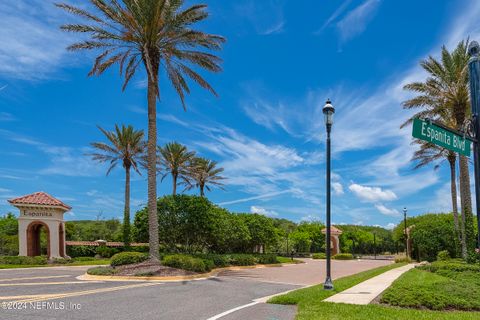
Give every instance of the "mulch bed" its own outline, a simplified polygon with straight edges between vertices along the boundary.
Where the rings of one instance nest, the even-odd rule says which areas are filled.
[[[166,277],[171,276],[182,276],[195,275],[199,273],[173,268],[161,265],[156,261],[149,260],[139,263],[115,267],[116,272],[115,273],[116,276],[162,276]]]

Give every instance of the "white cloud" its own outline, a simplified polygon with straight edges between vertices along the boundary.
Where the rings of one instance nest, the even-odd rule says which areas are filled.
[[[364,186],[357,184],[353,183],[349,186],[349,190],[353,192],[359,199],[369,202],[384,201],[390,201],[398,199],[396,195],[392,190],[383,190],[378,187],[372,187]]]
[[[345,0],[329,17],[325,22],[320,29],[315,32],[315,34],[319,34],[320,33],[326,28],[346,10],[349,5],[352,1],[353,0]]]
[[[278,214],[277,212],[272,210],[268,210],[262,207],[256,206],[251,206],[250,208],[250,212],[267,216],[272,217],[278,216]]]
[[[333,182],[332,185],[333,190],[335,195],[343,195],[344,193],[343,187],[341,183],[337,182]]]
[[[55,7],[51,1],[37,0],[17,0],[0,2],[0,20],[2,24],[0,31],[0,38],[2,42],[0,49],[0,73],[11,78],[34,80],[47,78],[66,64],[68,55],[74,60],[73,56],[66,51],[66,47],[75,40],[74,35],[60,31],[59,26],[66,21],[66,13]],[[71,22],[73,17],[69,17]]]
[[[337,27],[340,34],[340,39],[342,43],[364,32],[368,24],[373,18],[376,12],[381,1],[379,0],[367,0],[351,11],[341,20],[337,23]]]
[[[264,35],[269,35],[283,32],[285,23],[284,14],[284,0],[265,0],[259,1],[253,0],[249,0],[234,5],[234,9],[237,17],[248,22],[254,29],[257,34]]]
[[[397,225],[393,223],[389,223],[385,226],[383,227],[386,229],[391,230]]]
[[[398,210],[394,209],[387,208],[387,207],[382,204],[375,204],[375,208],[377,208],[377,209],[380,213],[384,215],[391,216],[395,217],[400,216],[400,212]]]
[[[217,204],[221,206],[235,204],[240,203],[249,202],[254,200],[267,199],[280,195],[293,192],[291,191],[293,190],[284,190],[282,191],[274,192],[258,195],[259,196],[249,197],[243,198],[230,201],[225,201]]]

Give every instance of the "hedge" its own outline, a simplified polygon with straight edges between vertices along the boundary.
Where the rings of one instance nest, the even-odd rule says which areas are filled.
[[[326,254],[324,253],[314,253],[312,256],[313,259],[326,259]]]
[[[25,256],[0,256],[0,264],[22,265],[46,265],[48,261],[46,256],[37,256],[33,257]]]
[[[87,274],[92,275],[114,275],[116,272],[116,270],[111,267],[106,267],[101,266],[97,267],[91,268],[87,270]]]
[[[333,259],[338,260],[351,260],[353,259],[353,255],[349,253],[340,253],[335,255],[331,258]]]
[[[115,267],[118,266],[137,263],[143,262],[149,258],[148,254],[141,253],[137,252],[121,252],[123,253],[118,253],[114,255],[111,259],[111,266]]]
[[[198,272],[200,273],[210,271],[214,266],[213,260],[197,258],[190,256],[178,254],[174,255],[170,255],[166,256],[163,260],[163,265],[174,268],[181,269],[189,271]]]

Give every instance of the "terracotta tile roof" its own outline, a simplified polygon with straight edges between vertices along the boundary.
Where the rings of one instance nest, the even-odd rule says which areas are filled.
[[[8,200],[8,202],[14,205],[17,204],[24,204],[53,206],[57,206],[62,207],[70,211],[71,207],[59,200],[44,192],[36,192],[31,194]]]
[[[342,230],[339,229],[334,226],[331,226],[331,234],[338,235],[342,234],[343,233]],[[326,228],[325,228],[321,230],[324,235],[326,232]]]

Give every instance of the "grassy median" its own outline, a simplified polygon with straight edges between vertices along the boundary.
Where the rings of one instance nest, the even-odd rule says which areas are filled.
[[[282,304],[294,304],[298,306],[297,320],[316,320],[320,319],[339,320],[353,319],[357,320],[388,319],[411,320],[409,319],[432,320],[461,320],[479,319],[479,313],[475,312],[445,312],[425,310],[405,309],[374,304],[362,306],[321,302],[326,298],[394,268],[405,265],[403,262],[366,271],[350,276],[338,279],[334,281],[335,290],[331,291],[323,290],[323,285],[319,285],[294,291],[284,295],[274,297],[268,301],[269,303]]]

